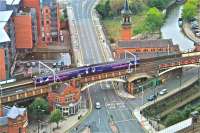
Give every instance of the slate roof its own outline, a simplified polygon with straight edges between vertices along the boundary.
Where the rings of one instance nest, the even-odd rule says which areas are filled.
[[[130,12],[129,7],[128,0],[125,0],[124,6],[122,11],[120,12],[123,14],[129,14],[127,15],[131,14],[131,10]]]
[[[10,41],[10,39],[5,30],[4,29],[4,28],[11,16],[13,12],[12,10],[7,10],[9,11],[0,11],[0,43],[6,42]]]
[[[26,108],[19,108],[15,106],[12,107],[6,106],[3,107],[3,112],[4,116],[0,117],[0,125],[7,125],[8,123],[8,118],[15,119],[20,115],[22,116],[26,110]]]
[[[26,108],[18,108],[15,106],[13,106],[9,111],[7,115],[8,118],[15,119],[20,115],[22,116],[26,110]]]
[[[174,45],[173,44],[173,43],[171,39],[158,39],[156,40],[138,40],[122,41],[123,40],[118,41],[118,42],[117,46],[123,48],[159,48],[168,47],[168,45],[171,46],[176,46]]]
[[[9,5],[18,5],[19,4],[21,0],[6,0],[6,4]]]

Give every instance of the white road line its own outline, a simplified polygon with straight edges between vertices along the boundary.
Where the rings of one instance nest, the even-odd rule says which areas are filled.
[[[109,117],[110,115],[110,114],[107,108],[106,104],[105,105],[105,109],[108,115]],[[104,96],[103,100],[104,99],[104,103],[106,103],[105,101],[106,101]]]
[[[130,109],[110,109],[109,111],[111,112],[112,110],[112,112],[117,111],[125,111]]]
[[[115,121],[115,123],[122,123],[130,121],[136,121],[138,119],[127,119],[127,120]]]
[[[99,126],[100,124],[100,114],[98,109],[98,113],[99,121]]]

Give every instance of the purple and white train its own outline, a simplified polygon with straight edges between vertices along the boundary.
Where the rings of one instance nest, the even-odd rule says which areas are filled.
[[[120,70],[124,69],[133,68],[135,64],[139,66],[140,62],[139,58],[137,58],[136,63],[135,63],[134,59],[124,60],[116,61],[105,63],[98,64],[87,66],[80,67],[73,69],[64,71],[57,73],[55,77],[57,83],[58,82],[59,82],[76,78],[81,77],[103,73],[113,71]],[[54,81],[54,76],[52,75],[48,75],[50,76],[46,76],[33,78],[34,82],[36,85],[37,86],[45,85],[46,84],[53,83]]]

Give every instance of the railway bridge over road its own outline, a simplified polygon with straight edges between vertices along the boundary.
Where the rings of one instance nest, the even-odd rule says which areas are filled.
[[[171,71],[172,70],[179,69],[183,67],[199,67],[200,55],[193,55],[191,56],[187,55],[189,56],[174,57],[156,58],[148,60],[142,60],[141,59],[139,67],[138,65],[135,71],[134,68],[131,73],[126,69],[97,74],[81,77],[80,77],[73,79],[65,81],[67,82],[74,82],[80,87],[79,85],[81,85],[83,91],[86,87],[88,87],[100,82],[108,81],[127,82],[128,86],[128,92],[133,93],[135,89],[134,88],[133,81],[142,78],[149,78],[156,75],[161,76],[166,73]],[[37,87],[33,85],[35,84],[29,80],[29,82],[25,83],[21,82],[19,85],[17,81],[16,84],[3,86],[6,89],[1,89],[1,94],[0,104],[4,104],[18,101],[27,99],[42,95],[47,95],[50,90],[51,92],[51,88],[52,84],[45,85]],[[127,77],[125,78],[120,78],[122,77]]]

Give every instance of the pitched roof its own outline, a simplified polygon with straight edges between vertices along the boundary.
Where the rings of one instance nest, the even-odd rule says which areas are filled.
[[[6,0],[6,4],[9,5],[18,5],[19,4],[21,0]]]
[[[11,16],[13,11],[11,10],[7,10],[9,11],[0,11],[0,17],[1,15],[0,19],[0,22],[7,22]]]
[[[1,15],[0,20],[0,35],[1,39],[0,37],[0,43],[6,42],[10,41],[10,39],[5,30],[4,29],[4,28],[11,16],[13,12],[14,11],[11,10],[7,11],[0,11],[0,17]]]
[[[129,7],[128,0],[125,0],[123,9],[122,9],[121,13],[124,14],[131,14],[131,10],[130,12]]]
[[[6,117],[0,117],[0,125],[7,125],[8,121],[8,118]]]
[[[15,106],[13,106],[9,111],[7,115],[8,118],[15,119],[20,115],[22,116],[24,113],[26,109],[24,108],[18,108]]]
[[[6,22],[0,22],[0,43],[6,42],[10,41],[10,39],[7,33],[5,32],[4,27],[6,24]]]
[[[124,41],[120,40],[122,41],[118,41],[117,47],[126,48],[162,48],[164,47],[173,46],[173,43],[171,39],[158,39],[156,40],[136,40]]]

